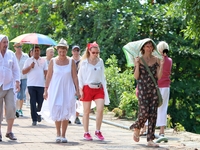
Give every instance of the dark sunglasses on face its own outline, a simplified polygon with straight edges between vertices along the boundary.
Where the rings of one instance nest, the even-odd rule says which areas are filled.
[[[17,48],[22,48],[22,46],[14,46]]]
[[[93,54],[99,54],[99,52],[90,52]]]

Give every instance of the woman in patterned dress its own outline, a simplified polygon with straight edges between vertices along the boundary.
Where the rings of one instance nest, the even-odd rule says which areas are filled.
[[[141,52],[142,56],[140,57],[135,58],[134,62],[135,60],[134,76],[137,81],[139,105],[138,118],[135,123],[130,126],[130,129],[134,129],[134,131],[133,138],[135,142],[139,142],[139,139],[140,129],[143,128],[146,121],[147,120],[149,121],[148,126],[147,140],[148,144],[146,145],[154,147],[158,147],[159,145],[153,142],[154,138],[155,138],[154,133],[156,125],[157,114],[158,102],[158,97],[155,84],[154,83],[145,67],[145,66],[142,61],[141,58],[142,57],[148,66],[154,77],[156,81],[161,78],[162,74],[163,65],[163,61],[161,61],[151,53],[154,51],[155,47],[152,41],[151,40],[144,43],[144,44],[141,49]]]

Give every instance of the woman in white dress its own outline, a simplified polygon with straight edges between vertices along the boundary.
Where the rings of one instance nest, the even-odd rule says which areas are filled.
[[[56,142],[59,143],[59,142],[66,143],[67,141],[66,137],[65,136],[68,124],[68,122],[69,118],[75,114],[75,96],[79,98],[80,98],[80,96],[78,84],[77,71],[75,62],[70,58],[66,56],[68,48],[69,47],[67,43],[64,39],[61,39],[57,46],[56,46],[58,53],[58,57],[53,58],[50,62],[48,69],[47,77],[46,79],[44,95],[44,100],[45,98],[47,103],[46,105],[49,111],[48,117],[55,122],[56,129],[57,133]],[[41,115],[45,112],[41,111]]]

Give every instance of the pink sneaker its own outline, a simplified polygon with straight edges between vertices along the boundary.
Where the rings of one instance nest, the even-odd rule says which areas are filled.
[[[99,131],[100,132],[95,131],[95,137],[99,139],[100,140],[104,140],[104,138],[101,132]]]
[[[84,139],[90,141],[88,140],[93,140],[90,134],[91,133],[85,133],[84,135]]]

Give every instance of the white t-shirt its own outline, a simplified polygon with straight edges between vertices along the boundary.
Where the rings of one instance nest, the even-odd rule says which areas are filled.
[[[25,63],[23,69],[24,69],[30,66],[32,63],[33,62],[35,63],[34,68],[31,69],[27,74],[27,86],[31,86],[44,87],[45,83],[44,71],[48,69],[48,67],[45,59],[41,57],[38,57],[40,58],[36,60],[35,58],[31,57],[32,58],[28,58]]]

